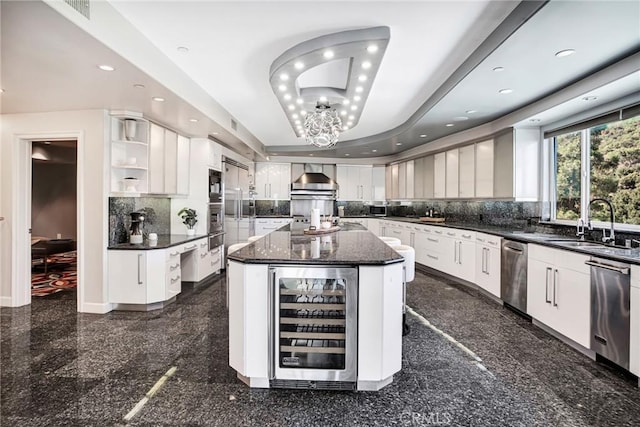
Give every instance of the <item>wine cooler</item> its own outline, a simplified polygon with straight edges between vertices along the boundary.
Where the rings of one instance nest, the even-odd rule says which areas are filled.
[[[273,343],[272,387],[303,388],[340,388],[353,389],[356,380],[357,348],[357,302],[358,270],[354,267],[337,268],[328,266],[320,267],[270,267],[273,297]]]

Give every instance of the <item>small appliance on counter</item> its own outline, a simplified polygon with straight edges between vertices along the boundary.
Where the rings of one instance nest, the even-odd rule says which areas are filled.
[[[369,215],[372,216],[386,216],[387,214],[387,209],[386,205],[381,205],[377,204],[379,205],[369,205]]]
[[[145,218],[143,212],[130,212],[131,220],[129,242],[133,244],[139,244],[143,243],[143,224]]]

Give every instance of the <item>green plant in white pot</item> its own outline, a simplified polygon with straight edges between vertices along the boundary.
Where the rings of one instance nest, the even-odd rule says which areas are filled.
[[[197,214],[195,210],[190,208],[185,207],[178,212],[178,216],[180,216],[184,225],[186,226],[187,230],[187,235],[195,235],[195,226],[197,222]]]

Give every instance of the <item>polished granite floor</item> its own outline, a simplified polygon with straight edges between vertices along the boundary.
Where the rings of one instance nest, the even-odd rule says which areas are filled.
[[[479,426],[640,426],[640,393],[633,378],[583,356],[515,314],[473,290],[418,272],[408,291],[408,303],[414,311],[482,358],[481,363],[426,325],[416,315],[408,315],[412,333],[404,339],[403,368],[392,384],[379,392],[343,392],[272,390],[251,390],[237,380],[227,361],[227,317],[224,305],[224,279],[220,277],[207,285],[185,289],[176,302],[162,311],[145,313],[113,312],[106,315],[76,314],[74,295],[33,300],[31,307],[0,310],[1,330],[0,426],[125,426],[124,417],[171,366],[177,370],[127,425],[146,426],[180,425],[259,426],[413,426],[442,425]]]

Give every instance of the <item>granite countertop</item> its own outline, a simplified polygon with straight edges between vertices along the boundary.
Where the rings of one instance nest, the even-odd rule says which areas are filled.
[[[108,246],[108,250],[144,250],[163,249],[207,237],[206,235],[197,234],[193,236],[188,236],[185,234],[159,234],[157,242],[151,243],[145,238],[142,244],[122,243]]]
[[[292,223],[268,234],[260,239],[247,245],[241,249],[228,255],[229,259],[245,263],[264,264],[280,263],[289,264],[305,264],[383,265],[395,263],[403,261],[403,257],[372,233],[359,224],[342,224],[340,230],[336,232],[318,235],[310,235],[304,234],[304,229],[308,228],[308,224],[300,223]]]
[[[450,222],[436,223],[429,223],[421,221],[417,218],[397,217],[385,217],[380,219],[441,227],[447,227],[487,233],[497,235],[501,237],[525,243],[533,243],[594,256],[636,264],[640,264],[640,248],[627,248],[616,246],[603,245],[598,244],[593,246],[580,247],[572,246],[572,242],[577,241],[577,238],[553,234],[531,232],[526,230],[516,230],[498,226],[476,224],[472,225],[461,223]]]

